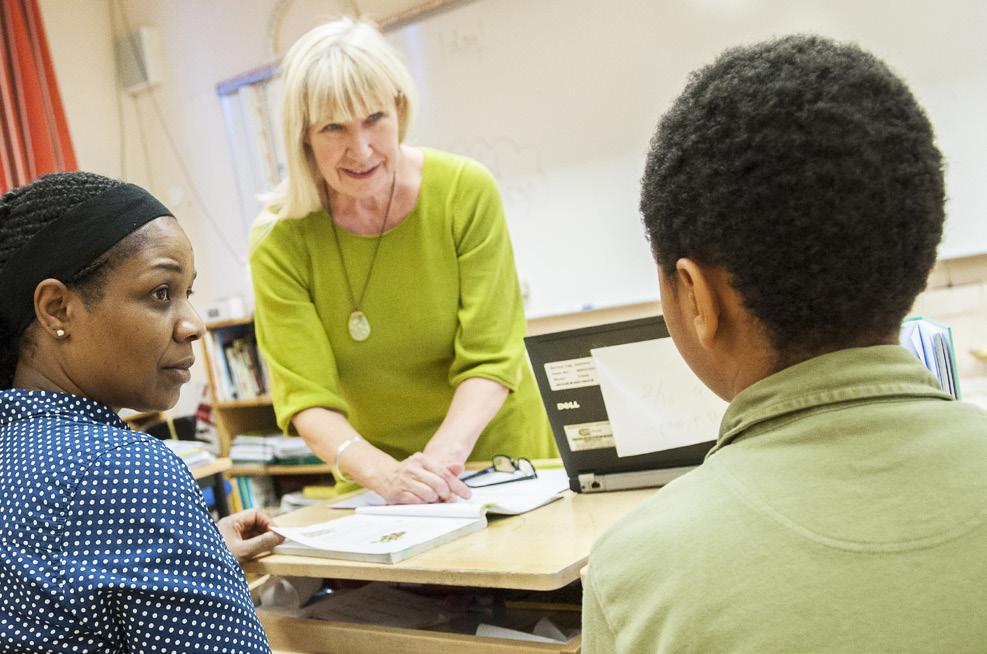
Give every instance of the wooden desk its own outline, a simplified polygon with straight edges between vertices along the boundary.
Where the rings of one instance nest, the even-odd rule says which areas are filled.
[[[524,515],[491,519],[487,528],[392,565],[286,555],[271,555],[243,564],[246,572],[278,575],[530,590],[556,590],[580,578],[593,542],[628,512],[657,491],[652,489],[584,495],[567,492],[562,499]],[[463,652],[579,652],[579,638],[560,646],[432,632],[286,618],[260,611],[261,619],[275,650],[357,654],[385,651],[444,653]],[[275,522],[284,526],[300,526],[351,515],[352,511],[330,509],[327,502],[280,516]]]
[[[232,461],[228,458],[218,458],[210,464],[190,469],[193,476],[199,483],[200,487],[211,486],[213,490],[214,504],[220,517],[224,517],[230,514],[229,505],[225,488],[226,482],[225,477],[222,473],[232,468]]]

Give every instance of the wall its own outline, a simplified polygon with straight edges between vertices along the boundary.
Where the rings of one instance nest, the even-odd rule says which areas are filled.
[[[239,217],[232,161],[215,84],[272,60],[270,26],[278,0],[167,0],[39,0],[70,129],[80,168],[112,177],[126,179],[149,189],[177,214],[195,249],[198,277],[193,302],[201,313],[224,297],[248,294],[245,229]],[[117,82],[114,40],[139,26],[151,26],[157,29],[160,45],[161,82],[152,89],[130,96]],[[279,40],[288,45],[308,29],[340,13],[339,3],[322,0],[297,0],[284,18]],[[201,361],[193,370],[196,381],[205,382],[205,370]]]
[[[91,0],[71,3],[67,0],[38,0],[76,155],[81,168],[114,177],[120,177],[120,152],[121,134],[118,128],[120,115],[116,94],[117,85],[113,61],[113,44],[108,0]]]
[[[952,328],[963,398],[987,407],[987,255],[941,261],[931,273],[926,291],[917,297],[910,314],[927,316]],[[644,302],[625,306],[546,317],[529,320],[528,330],[530,334],[545,333],[660,314],[660,302]]]
[[[889,63],[909,84],[931,118],[945,156],[949,219],[941,251],[953,257],[987,252],[987,233],[982,220],[987,208],[981,180],[987,164],[987,122],[981,118],[987,99],[987,4],[980,0],[915,0],[904,4],[891,0],[610,0],[479,0],[394,31],[391,40],[404,52],[420,92],[422,110],[411,135],[415,142],[472,155],[490,167],[501,184],[521,277],[530,286],[528,316],[550,315],[581,307],[635,303],[656,297],[649,255],[638,219],[638,186],[649,139],[659,116],[681,90],[691,71],[711,61],[724,47],[793,32],[809,32],[859,42]]]
[[[342,13],[352,4],[347,0],[296,0],[286,3],[275,0],[39,0],[80,168],[134,182],[149,189],[177,213],[196,250],[199,275],[194,303],[202,310],[226,296],[245,296],[248,292],[245,228],[239,216],[230,147],[215,84],[275,60],[272,44],[276,40],[282,51],[307,30]],[[139,26],[155,27],[160,43],[161,82],[152,89],[133,95],[120,91],[116,78],[113,40]]]
[[[274,0],[121,0],[39,0],[80,166],[109,176],[124,177],[149,188],[177,212],[196,249],[199,272],[195,302],[200,311],[226,295],[243,295],[249,286],[244,267],[245,245],[238,209],[231,154],[214,85],[272,60],[271,35],[275,7],[287,6],[277,37],[284,47],[305,31],[339,12],[341,3],[328,0],[298,0],[286,6]],[[954,325],[961,376],[987,377],[987,368],[968,353],[987,344],[987,291],[987,257],[973,257],[941,264],[930,281],[930,289],[915,305],[920,312]],[[112,42],[114,33],[125,33],[124,25],[157,27],[162,45],[163,81],[152,91],[133,96],[117,92]],[[657,305],[646,304],[613,311],[598,311],[532,321],[534,331],[575,321],[621,319],[636,311],[651,310]],[[927,77],[934,72],[934,59],[917,73]],[[922,64],[907,53],[893,53],[915,65]],[[554,105],[548,102],[543,119],[550,122]],[[502,4],[504,0],[475,0],[472,4]],[[731,3],[705,1],[714,8]],[[111,9],[124,9],[111,17]]]

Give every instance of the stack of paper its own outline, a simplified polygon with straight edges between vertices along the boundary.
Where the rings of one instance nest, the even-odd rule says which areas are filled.
[[[937,378],[942,389],[956,398],[960,399],[960,392],[952,337],[950,328],[922,317],[912,317],[903,322],[900,334],[900,344],[913,353]]]
[[[276,460],[280,462],[285,462],[291,460],[309,458],[315,456],[303,438],[282,435],[277,437],[272,441]]]
[[[166,446],[173,452],[181,458],[190,469],[197,468],[211,463],[215,460],[215,456],[204,448],[204,444],[197,441],[184,441],[171,439],[163,441]]]
[[[319,462],[306,443],[303,438],[280,435],[254,435],[247,434],[235,436],[230,451],[230,456],[235,462],[243,464],[284,464],[315,463]]]
[[[244,435],[238,435],[233,440],[230,451],[230,458],[237,463],[251,463],[258,464],[273,463],[275,459],[275,453],[272,440],[278,436]]]

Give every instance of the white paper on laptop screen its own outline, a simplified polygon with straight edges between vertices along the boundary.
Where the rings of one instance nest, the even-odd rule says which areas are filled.
[[[679,354],[671,338],[658,339],[591,349],[618,456],[625,457],[681,447],[716,439],[727,403],[712,392],[697,378]]]

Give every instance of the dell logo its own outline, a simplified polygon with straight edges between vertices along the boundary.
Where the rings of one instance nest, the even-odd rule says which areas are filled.
[[[566,410],[577,409],[581,407],[577,401],[569,401],[567,402],[561,402],[557,403],[557,408],[559,411]]]

